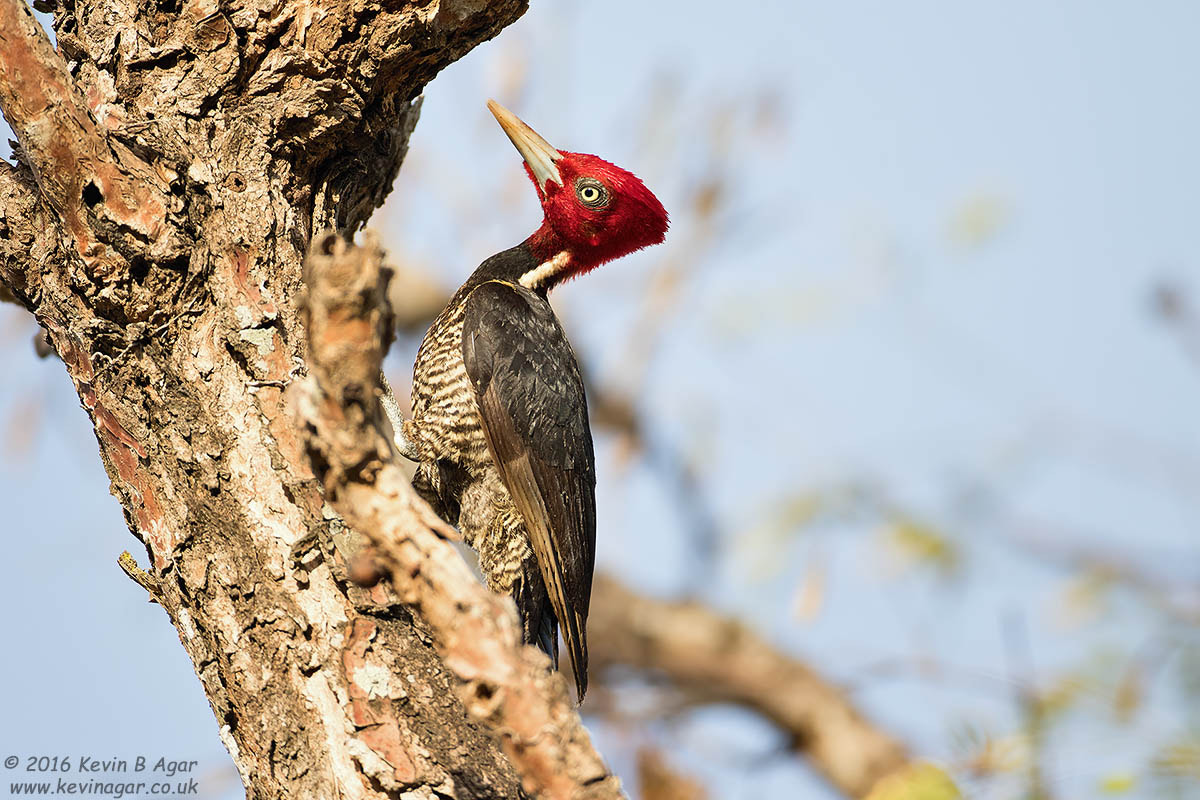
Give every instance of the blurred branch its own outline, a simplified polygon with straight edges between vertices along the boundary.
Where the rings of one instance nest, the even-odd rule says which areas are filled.
[[[325,486],[325,497],[350,525],[373,540],[381,566],[402,598],[430,627],[440,657],[459,681],[457,693],[470,714],[493,731],[530,792],[544,798],[623,798],[619,783],[594,749],[568,695],[566,683],[537,648],[523,646],[512,601],[485,590],[453,548],[434,531],[446,527],[413,492],[405,475],[391,461],[389,441],[381,429],[378,377],[391,322],[386,310],[385,287],[389,277],[381,267],[382,253],[372,244],[357,248],[330,233],[315,240],[306,267],[307,298],[304,306],[312,372],[299,401],[315,471]]]
[[[1185,353],[1192,361],[1195,366],[1200,367],[1200,317],[1192,304],[1189,292],[1178,284],[1165,281],[1154,288],[1152,299],[1154,313],[1169,329],[1175,336]]]
[[[966,690],[990,693],[1011,691],[1011,678],[929,657],[895,656],[878,659],[856,670],[855,677],[845,683],[847,691],[854,691],[878,680],[908,677],[939,686],[957,685]]]
[[[796,750],[805,754],[830,783],[847,796],[863,797],[881,780],[911,763],[903,744],[864,718],[851,704],[843,691],[822,679],[808,666],[778,650],[746,625],[693,602],[669,602],[638,595],[611,577],[598,576],[594,588],[589,636],[595,666],[599,670],[620,665],[659,673],[703,703],[724,702],[743,705],[760,713],[789,735]]]
[[[1034,670],[1033,656],[1025,617],[1021,614],[1009,614],[1004,618],[1003,629],[1006,652],[1013,691],[1013,703],[1017,710],[1020,724],[1029,747],[1029,756],[1026,764],[1025,775],[1027,783],[1026,794],[1029,800],[1051,800],[1045,762],[1049,721],[1048,707],[1036,688],[1037,680]]]
[[[986,525],[997,534],[1002,543],[1038,560],[1069,572],[1091,575],[1109,583],[1119,584],[1135,592],[1164,614],[1186,625],[1200,625],[1200,587],[1148,569],[1127,553],[1116,550],[1106,551],[1094,543],[1100,539],[1094,532],[1075,530],[1068,525],[1018,515],[1004,507],[994,488],[982,479],[966,482],[949,501],[949,505],[956,508],[960,527]],[[941,537],[941,546],[955,553],[957,547],[937,524],[927,521],[921,511],[909,508],[891,496],[886,487],[870,482],[861,482],[831,493],[842,498],[837,512],[866,514],[891,523],[901,521]]]
[[[699,783],[676,772],[667,764],[661,752],[650,748],[641,748],[637,756],[637,778],[641,800],[705,800],[708,796],[704,789]]]
[[[1070,570],[1093,575],[1113,583],[1117,583],[1135,591],[1163,613],[1187,625],[1200,625],[1200,586],[1176,583],[1164,575],[1152,572],[1139,565],[1126,553],[1104,552],[1091,543],[1097,538],[1084,532],[1069,531],[1062,524],[1049,524],[1032,519],[1010,516],[997,521],[997,527],[1005,531],[1006,541],[1046,562]]]
[[[446,305],[449,299],[449,293],[441,283],[432,279],[427,271],[404,264],[391,263],[390,267],[394,274],[388,288],[388,297],[396,327],[400,332],[421,335]]]
[[[951,501],[965,521],[978,524],[986,522],[1000,537],[1004,544],[1064,570],[1094,576],[1106,582],[1119,584],[1135,592],[1164,614],[1187,625],[1200,625],[1200,585],[1173,580],[1167,575],[1149,570],[1128,553],[1113,549],[1108,551],[1095,543],[1102,539],[1095,532],[1074,529],[1066,523],[1046,521],[1013,512],[988,482],[975,480],[965,484]],[[1200,576],[1193,567],[1193,578]]]

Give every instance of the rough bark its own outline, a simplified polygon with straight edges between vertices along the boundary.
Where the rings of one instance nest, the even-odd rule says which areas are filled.
[[[438,70],[518,17],[523,0],[351,3],[187,0],[157,4],[132,0],[70,0],[55,10],[56,52],[21,0],[0,0],[0,107],[20,141],[17,167],[0,163],[0,280],[48,332],[92,420],[103,461],[132,532],[146,545],[148,585],[179,631],[250,797],[516,797],[520,779],[488,730],[467,713],[421,622],[381,585],[363,590],[346,579],[346,563],[354,538],[327,508],[284,400],[284,388],[306,372],[305,339],[295,304],[312,230],[359,228],[390,188],[417,114],[416,95]]]

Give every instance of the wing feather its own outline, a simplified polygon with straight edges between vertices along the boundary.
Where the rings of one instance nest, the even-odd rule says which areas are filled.
[[[545,299],[519,286],[495,281],[482,284],[469,295],[464,317],[463,355],[477,402],[486,439],[502,479],[522,517],[556,616],[562,627],[581,699],[587,684],[586,621],[589,607],[595,548],[595,483],[594,456],[583,384],[575,357],[562,329]]]

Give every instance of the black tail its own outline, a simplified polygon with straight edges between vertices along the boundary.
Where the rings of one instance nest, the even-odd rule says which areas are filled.
[[[525,565],[523,579],[515,591],[514,598],[522,623],[524,643],[535,645],[549,656],[554,666],[558,666],[559,621],[555,614],[536,561],[531,557]],[[588,660],[584,624],[584,620],[576,619],[563,627],[563,637],[566,642],[580,702],[584,699],[587,687],[587,664]]]
[[[588,684],[588,659],[586,635],[586,620],[575,612],[563,626],[563,636],[570,656],[578,694],[578,702],[582,704]]]
[[[558,634],[559,628],[557,620],[554,615],[547,596],[535,630],[526,633],[526,643],[534,643],[551,658],[552,663],[557,669],[558,661]],[[534,634],[531,640],[529,633]]]

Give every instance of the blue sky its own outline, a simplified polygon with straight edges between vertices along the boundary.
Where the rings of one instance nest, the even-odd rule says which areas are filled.
[[[730,236],[703,249],[638,394],[640,408],[682,447],[704,453],[705,477],[731,556],[704,594],[857,689],[858,701],[923,755],[950,758],[949,730],[965,718],[1012,726],[1010,682],[1016,672],[1046,677],[1105,648],[1127,646],[1153,625],[1134,603],[1118,602],[1082,623],[1063,622],[1064,573],[1013,548],[1007,522],[965,516],[955,502],[980,486],[1022,517],[1051,521],[1087,546],[1121,554],[1159,575],[1200,586],[1200,508],[1183,486],[1200,471],[1200,370],[1149,312],[1150,289],[1165,277],[1200,291],[1196,214],[1200,209],[1199,6],[1189,2],[829,3],[535,2],[523,20],[433,81],[394,197],[374,221],[391,247],[456,285],[486,256],[523,238],[538,222],[534,196],[521,190],[517,159],[483,106],[494,95],[562,149],[597,153],[641,174],[673,213],[672,235],[659,251],[637,254],[562,289],[555,297],[582,355],[603,375],[619,379],[627,336],[649,276],[704,224],[690,211],[714,109],[729,109]],[[0,752],[156,753],[201,759],[218,784],[228,772],[213,720],[172,628],[115,566],[117,553],[133,545],[96,457],[95,441],[59,364],[36,361],[20,314],[0,309],[0,421],[29,410],[40,422],[32,449],[0,450],[0,504],[7,510],[9,577],[0,587],[8,637],[21,655],[0,663]],[[866,478],[946,527],[967,558],[962,579],[944,583],[898,568],[869,522],[832,521],[765,546],[751,534],[779,501]],[[652,591],[671,593],[685,584],[686,544],[675,509],[642,466],[622,472],[610,442],[600,442],[600,563]],[[771,731],[741,712],[717,708],[686,718],[674,758],[717,783],[720,797],[829,796],[800,766],[783,758],[746,772],[728,752],[754,757],[772,746]],[[1082,724],[1066,731],[1054,749],[1054,775],[1060,787],[1086,797],[1107,769],[1137,771],[1139,753],[1154,737],[1184,723],[1165,689],[1124,734],[1091,735]],[[998,686],[995,692],[944,682],[860,679],[879,660],[919,656],[941,659]],[[789,610],[816,563],[823,567],[824,602],[816,618],[799,621]],[[750,131],[756,96],[776,97],[781,134]],[[596,733],[618,765],[629,767],[630,737],[604,727]],[[1015,664],[1006,620],[1019,619],[1033,664]],[[658,128],[643,124],[653,88],[665,81]],[[402,373],[412,354],[400,345],[393,372]]]

